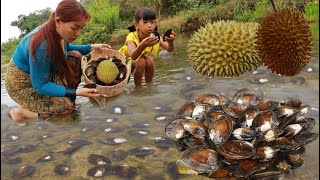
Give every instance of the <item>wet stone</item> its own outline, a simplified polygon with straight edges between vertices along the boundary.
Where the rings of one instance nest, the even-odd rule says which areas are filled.
[[[170,107],[160,106],[156,106],[155,109],[157,112],[162,113],[172,112],[173,111]]]
[[[82,127],[80,131],[82,133],[84,133],[92,130],[96,127],[93,125],[86,125],[82,126]]]
[[[257,78],[249,81],[255,84],[263,84],[269,82],[269,80],[267,79],[261,78]]]
[[[54,135],[50,134],[41,134],[43,135],[38,135],[37,138],[39,140],[41,140],[52,137]]]
[[[107,118],[106,117],[105,122],[109,123],[118,121],[120,119],[118,118]]]
[[[110,158],[114,161],[121,161],[125,159],[129,154],[129,152],[124,150],[119,149],[115,149],[117,150],[108,151],[108,154]]]
[[[154,120],[159,121],[168,121],[168,122],[173,120],[174,118],[175,120],[175,116],[171,115],[159,114],[160,115],[156,115],[154,118]]]
[[[118,115],[122,114],[126,114],[126,108],[123,106],[117,105],[112,106],[109,110],[109,112],[115,114],[120,114]]]
[[[45,130],[48,129],[49,125],[45,123],[39,123],[39,124],[35,126],[35,129],[41,130]]]
[[[87,145],[92,144],[92,142],[85,140],[70,140],[69,139],[68,144],[73,145]]]
[[[292,78],[290,82],[294,84],[301,84],[305,83],[305,78],[303,77],[296,77]]]
[[[138,124],[133,124],[132,127],[137,128],[146,128],[150,126],[150,124],[148,123],[136,123]]]
[[[124,130],[124,128],[120,127],[103,127],[102,130],[103,131],[106,133],[117,133],[125,131]]]

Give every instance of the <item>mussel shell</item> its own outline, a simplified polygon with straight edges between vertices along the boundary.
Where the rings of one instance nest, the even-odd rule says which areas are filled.
[[[278,106],[278,107],[273,110],[273,111],[276,115],[278,117],[289,116],[299,111],[299,110],[296,109],[296,108],[289,106]]]
[[[100,140],[101,143],[109,145],[116,145],[121,144],[127,141],[127,139],[123,138],[107,138],[109,139],[104,139]]]
[[[291,166],[295,168],[300,167],[304,164],[304,159],[302,155],[297,153],[289,153],[287,156],[287,161]]]
[[[102,155],[96,154],[90,154],[88,157],[88,162],[94,165],[104,164],[109,165],[111,165],[111,160],[108,158]]]
[[[173,30],[171,29],[167,29],[163,36],[163,41],[166,41],[166,37],[170,37],[171,33],[172,35]],[[160,39],[160,38],[159,37],[159,39]]]
[[[132,178],[136,177],[137,173],[138,173],[138,169],[134,167],[125,165],[115,165],[111,167],[111,171],[113,175],[115,175],[128,179],[134,179]]]
[[[253,174],[257,171],[259,170],[259,164],[253,160],[249,159],[242,159],[244,160],[239,160],[239,162],[233,165],[232,166],[232,174],[237,177],[248,177]]]
[[[209,173],[208,177],[211,178],[223,178],[227,177],[231,175],[231,170],[227,167],[220,167],[220,168],[210,173]]]
[[[219,155],[215,150],[197,146],[189,149],[188,149],[182,153],[180,162],[184,165],[188,167],[190,167],[200,172],[209,172],[213,171],[217,169],[221,166],[219,162],[218,155]]]
[[[140,156],[144,156],[152,154],[156,151],[155,150],[148,147],[136,147],[138,148],[133,148],[128,150],[129,154],[131,155]]]
[[[2,157],[2,161],[8,164],[16,164],[22,161],[22,158],[14,155],[6,155]]]
[[[51,161],[53,158],[52,154],[49,154],[45,155],[39,158],[36,162],[41,163]]]
[[[302,129],[302,125],[298,124],[291,124],[289,125],[284,128],[283,127],[284,135],[284,136],[288,136],[289,137],[294,136],[299,133]]]
[[[261,112],[255,105],[250,105],[242,112],[241,112],[238,119],[239,123],[242,127],[250,127],[252,126],[252,122],[255,117]]]
[[[199,121],[203,121],[204,120],[204,116],[206,112],[210,109],[210,105],[206,104],[200,104],[202,103],[198,104],[197,102],[196,106],[195,106],[191,116],[192,118]]]
[[[91,75],[95,74],[96,70],[96,68],[92,66],[87,66],[87,68],[85,70],[85,75],[88,77]]]
[[[247,108],[247,105],[237,103],[233,102],[228,102],[230,103],[227,103],[223,105],[222,106],[223,111],[227,114],[231,116],[231,117],[238,118],[243,111]]]
[[[90,168],[87,172],[88,177],[89,176],[98,177],[108,176],[107,175],[111,174],[111,165],[103,164],[98,164],[100,165],[96,165]]]
[[[185,130],[191,134],[192,135],[199,138],[204,138],[206,135],[206,129],[201,122],[198,121],[193,119],[185,119],[180,122]]]
[[[28,144],[26,145],[22,145],[21,148],[20,152],[32,152],[37,150],[37,145],[32,144]]]
[[[177,119],[176,119],[167,124],[165,128],[165,132],[167,136],[168,137],[174,140],[180,139],[181,138],[185,136],[186,136],[187,132],[186,131],[181,123],[184,119],[179,118]]]
[[[243,128],[238,128],[234,129],[232,133],[235,138],[239,140],[244,140],[249,141],[251,140],[256,136],[254,131],[251,128],[247,127],[241,127]]]
[[[282,172],[274,170],[267,170],[265,171],[256,173],[251,176],[250,175],[250,179],[255,180],[270,179],[281,179],[285,176]]]
[[[299,133],[293,137],[294,141],[296,141],[301,147],[301,145],[305,145],[317,139],[319,135],[320,134],[314,133],[313,133],[306,131],[304,131]]]
[[[275,157],[277,153],[280,150],[276,149],[275,149],[269,146],[260,146],[256,148],[256,153],[255,157],[256,157],[261,161],[267,161]]]
[[[11,155],[16,153],[20,151],[21,151],[22,146],[18,145],[13,145],[11,146],[7,146],[1,149],[1,154],[6,155]]]
[[[222,116],[215,121],[214,121],[210,124],[208,129],[209,137],[215,144],[220,144],[228,140],[232,132],[233,128],[233,123],[231,119],[228,115],[224,115],[226,116]]]
[[[227,141],[217,148],[217,151],[226,158],[235,159],[246,159],[252,157],[254,154],[255,156],[256,151],[255,147],[250,143],[246,141],[238,140],[229,140]]]
[[[288,97],[280,101],[280,105],[283,106],[297,107],[297,108],[301,106],[302,102],[300,99],[291,97]]]
[[[270,100],[264,100],[257,104],[257,108],[261,111],[270,110],[272,110],[279,106],[280,103],[276,101]]]
[[[232,101],[241,104],[249,104],[256,105],[262,101],[264,96],[262,92],[258,91],[252,91],[246,88],[245,88],[238,90],[235,94],[232,99]]]
[[[279,123],[275,114],[273,111],[262,111],[253,119],[252,123],[252,127],[256,132],[260,134],[279,125]]]
[[[132,135],[133,136],[144,136],[150,134],[150,132],[146,130],[131,130],[127,132],[129,133],[128,134]]]
[[[30,176],[35,172],[36,168],[32,166],[28,165],[26,165],[14,170],[13,175],[14,179],[20,179],[27,176]]]
[[[205,104],[214,105],[212,106],[220,105],[220,103],[219,96],[215,94],[203,94],[199,96],[198,96],[195,101],[201,103]]]
[[[177,116],[188,117],[192,117],[192,114],[196,105],[195,104],[194,102],[188,102],[186,103],[182,106],[181,107],[178,111],[177,114]]]
[[[290,167],[286,162],[282,161],[283,162],[278,163],[276,166],[277,169],[282,172],[286,174],[291,174],[292,173],[292,169],[291,171]]]
[[[56,174],[63,175],[68,174],[70,172],[70,168],[66,165],[62,164],[57,164],[59,165],[55,166],[54,171]]]
[[[272,128],[274,129],[270,129],[266,131],[260,136],[257,139],[257,141],[264,141],[269,142],[273,141],[280,136],[283,132],[281,129],[277,128]]]
[[[296,149],[300,146],[300,144],[292,139],[293,138],[287,137],[280,137],[278,138],[277,138],[273,141],[271,143],[271,147],[275,149],[279,149],[283,151],[286,151]]]
[[[188,148],[191,148],[197,146],[207,146],[207,144],[205,140],[206,139],[200,138],[198,138],[188,133],[188,135],[182,138],[177,141],[177,145],[180,151],[182,151]]]

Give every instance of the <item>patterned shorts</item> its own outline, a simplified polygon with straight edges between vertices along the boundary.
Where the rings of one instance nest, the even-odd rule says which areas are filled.
[[[41,95],[36,92],[33,88],[31,82],[30,74],[24,72],[19,69],[14,63],[12,59],[11,59],[8,66],[5,78],[5,86],[8,93],[11,98],[18,104],[22,107],[31,111],[39,113],[39,117],[47,117],[56,114],[66,114],[72,112],[75,108],[75,102],[68,97],[54,97]],[[72,68],[79,78],[79,82],[76,84],[72,84],[68,81],[68,87],[72,88],[76,88],[79,84],[81,80],[81,54],[76,51],[72,51],[68,53],[68,63]],[[63,85],[62,81],[58,74],[59,73],[51,73],[49,78],[51,82],[58,84]]]

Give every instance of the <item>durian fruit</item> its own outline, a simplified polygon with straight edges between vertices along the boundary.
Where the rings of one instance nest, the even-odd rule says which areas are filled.
[[[102,82],[108,84],[113,82],[117,77],[119,73],[119,69],[117,67],[115,63],[109,60],[102,60],[97,67],[96,74],[98,79]]]
[[[257,31],[257,48],[261,59],[263,63],[267,68],[280,75],[293,76],[297,74],[304,69],[311,59],[312,45],[312,36],[310,28],[307,22],[299,11],[294,9],[283,9],[269,15],[262,19],[261,25]]]
[[[256,31],[259,25],[258,23],[244,23],[233,21],[217,21],[219,22],[210,23],[200,29],[192,35],[188,43],[188,50],[187,50],[189,62],[197,72],[203,75],[224,77],[227,76],[239,76],[239,75],[257,68],[262,64],[256,49]]]

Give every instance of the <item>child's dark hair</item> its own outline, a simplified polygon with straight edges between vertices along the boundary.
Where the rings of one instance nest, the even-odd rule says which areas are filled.
[[[146,20],[155,20],[156,18],[156,13],[151,9],[147,7],[143,7],[145,8],[142,8],[135,13],[135,21],[137,21],[137,22],[141,20],[141,19]]]
[[[156,14],[151,8],[146,7],[139,9],[135,14],[135,21],[137,21],[137,22],[141,20],[141,19],[146,20],[155,20],[156,18]],[[130,32],[134,32],[136,30],[134,25],[131,26],[127,28]]]

